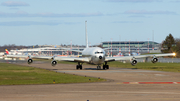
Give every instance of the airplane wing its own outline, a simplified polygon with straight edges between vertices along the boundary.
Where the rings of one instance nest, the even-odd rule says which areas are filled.
[[[85,57],[87,58],[83,57],[67,57],[53,56],[33,56],[30,58],[35,59],[49,59],[47,60],[51,59],[59,61],[63,61],[76,62],[89,62],[89,58]]]
[[[77,62],[89,62],[90,61],[89,58],[85,57],[54,57],[54,60],[63,61]]]
[[[107,62],[113,61],[124,60],[128,60],[142,58],[146,58],[147,57],[154,58],[166,56],[175,56],[175,53],[168,53],[164,54],[156,54],[144,55],[130,56],[116,57],[106,57],[105,60]]]
[[[6,57],[13,58],[28,58],[35,59],[50,60],[51,59],[59,61],[63,61],[78,62],[89,62],[90,61],[89,58],[85,57],[67,57],[53,56],[37,56],[23,55],[6,55]]]
[[[12,58],[28,58],[30,56],[26,55],[6,55],[3,57]]]

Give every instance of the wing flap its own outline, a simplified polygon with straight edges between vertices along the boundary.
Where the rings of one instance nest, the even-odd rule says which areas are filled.
[[[73,57],[55,57],[54,60],[62,61],[66,61],[77,62],[89,62],[89,58],[85,58]]]
[[[7,58],[29,58],[29,57],[33,59],[52,59],[52,56],[37,56],[23,55],[6,55]]]
[[[157,57],[170,56],[175,56],[175,53],[167,53],[165,54],[157,54],[145,55],[131,56],[115,57],[106,57],[105,61],[108,62],[113,61],[126,60],[130,60],[134,58],[136,59],[141,58],[151,57],[149,58]]]
[[[106,57],[105,61],[108,62],[121,60],[129,60],[133,58],[132,56],[126,56],[122,57]]]
[[[39,59],[46,60],[53,59],[59,61],[65,61],[78,62],[89,62],[89,58],[85,57],[82,58],[78,57],[60,57],[46,56],[35,56],[21,55],[8,55],[5,57],[14,58],[28,58],[29,57],[33,59]]]
[[[29,56],[27,55],[7,55],[4,57],[11,58],[27,58]]]

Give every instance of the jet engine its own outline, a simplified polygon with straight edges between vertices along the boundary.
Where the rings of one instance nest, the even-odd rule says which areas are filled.
[[[158,59],[157,58],[154,58],[150,61],[153,63],[159,62],[158,61]]]
[[[51,63],[52,66],[55,66],[57,63],[57,61],[53,60]]]
[[[137,59],[136,61],[135,59],[131,61],[131,65],[133,65],[133,66],[137,64]]]
[[[30,64],[34,61],[31,59],[32,58],[28,59],[27,63],[28,61],[28,64]]]

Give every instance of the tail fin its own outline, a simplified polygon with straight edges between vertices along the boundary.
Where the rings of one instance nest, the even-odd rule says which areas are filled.
[[[86,48],[90,47],[89,46],[88,44],[88,40],[87,29],[87,21],[85,21],[85,26],[86,38]]]
[[[5,48],[6,54],[9,54],[9,51],[6,49]]]

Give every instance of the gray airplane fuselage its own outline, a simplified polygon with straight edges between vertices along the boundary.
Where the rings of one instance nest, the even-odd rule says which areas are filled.
[[[82,57],[88,57],[90,61],[89,62],[89,63],[99,65],[103,64],[105,60],[105,52],[102,48],[96,47],[87,47],[89,48],[85,48],[82,53]]]

